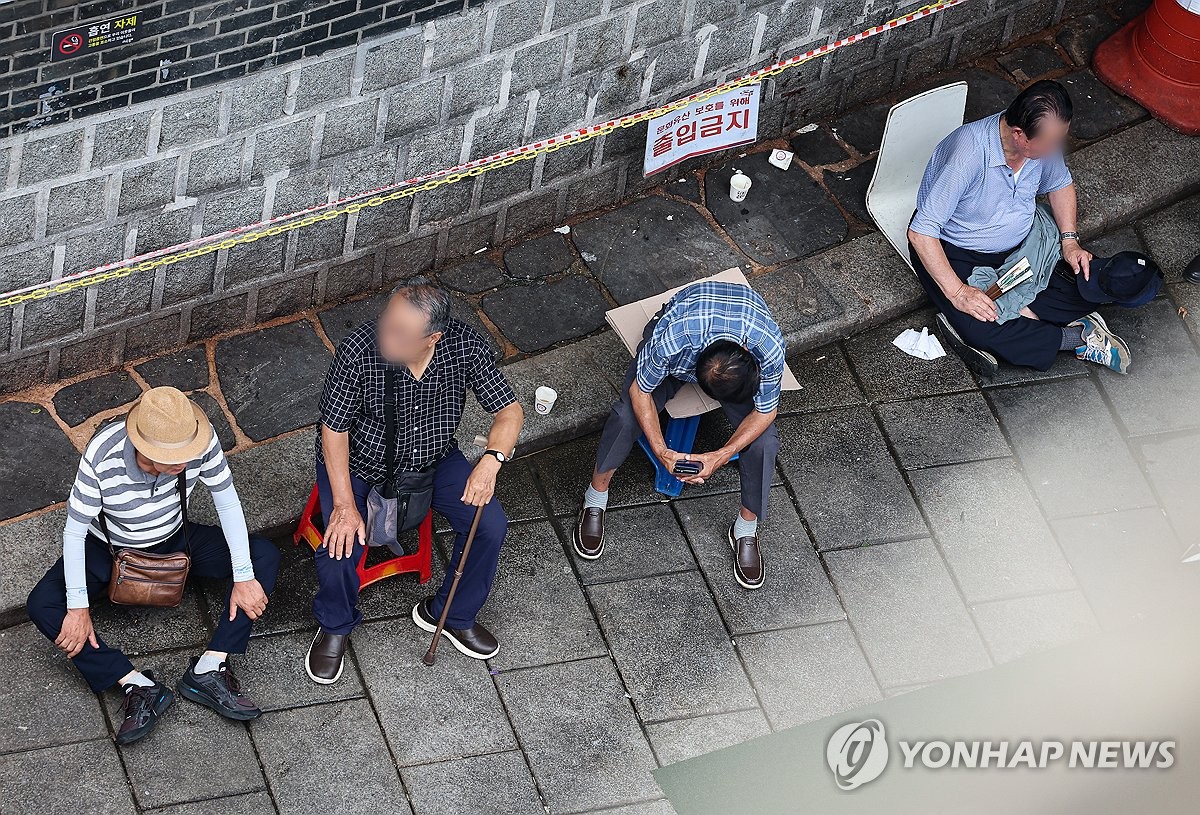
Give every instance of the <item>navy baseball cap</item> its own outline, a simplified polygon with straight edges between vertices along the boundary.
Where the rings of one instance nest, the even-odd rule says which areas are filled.
[[[1157,264],[1146,255],[1135,251],[1122,251],[1108,258],[1096,257],[1091,260],[1089,266],[1089,279],[1085,280],[1083,273],[1076,275],[1077,286],[1081,296],[1089,302],[1099,304],[1113,303],[1129,308],[1140,306],[1152,300],[1160,291],[1163,281],[1163,275]]]

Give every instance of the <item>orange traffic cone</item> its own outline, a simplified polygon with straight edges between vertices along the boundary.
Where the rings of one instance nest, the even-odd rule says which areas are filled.
[[[1094,54],[1093,67],[1100,79],[1115,90],[1139,102],[1167,126],[1189,135],[1200,135],[1200,0],[1154,0],[1153,5],[1143,14],[1126,25],[1099,46]]]

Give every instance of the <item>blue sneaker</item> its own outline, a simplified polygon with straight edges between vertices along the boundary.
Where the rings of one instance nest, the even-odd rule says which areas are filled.
[[[1080,326],[1084,344],[1076,348],[1076,358],[1102,365],[1120,374],[1127,374],[1130,360],[1130,353],[1127,345],[1121,338],[1110,330],[1101,316],[1093,312],[1070,324]]]

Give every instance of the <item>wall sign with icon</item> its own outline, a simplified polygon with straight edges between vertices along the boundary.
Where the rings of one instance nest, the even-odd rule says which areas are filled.
[[[138,38],[138,14],[132,14],[111,20],[83,25],[54,33],[52,39],[51,62],[69,59],[113,46],[129,44]]]

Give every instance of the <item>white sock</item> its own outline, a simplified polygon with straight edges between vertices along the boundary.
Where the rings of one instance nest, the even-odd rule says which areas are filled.
[[[757,519],[753,520],[745,520],[739,512],[735,520],[733,532],[733,536],[735,540],[749,536],[755,536],[758,523]]]
[[[607,490],[603,491],[596,490],[589,484],[584,495],[584,508],[598,508],[606,511],[609,493]]]
[[[122,689],[126,691],[136,686],[149,687],[154,685],[154,682],[139,671],[134,672],[121,680]]]
[[[209,651],[205,651],[199,658],[193,672],[199,674],[211,672],[219,669],[226,660],[226,656],[217,652]]]

